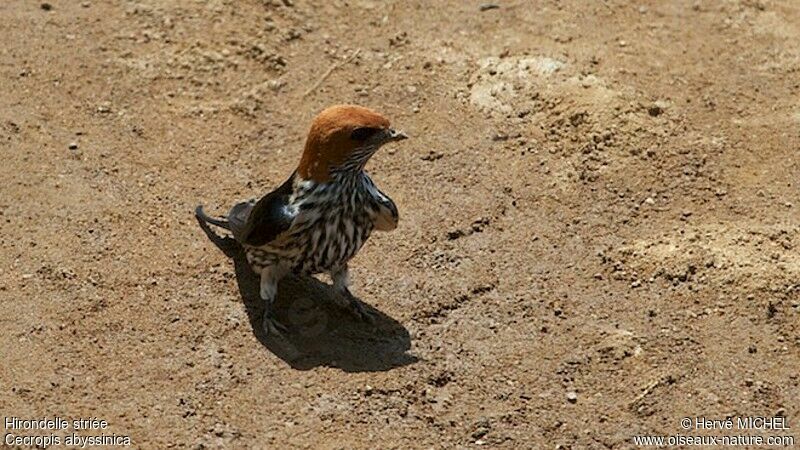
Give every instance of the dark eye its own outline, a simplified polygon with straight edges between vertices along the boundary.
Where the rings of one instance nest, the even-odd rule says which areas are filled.
[[[379,128],[362,127],[354,130],[351,134],[351,139],[358,141],[365,141],[379,131]]]

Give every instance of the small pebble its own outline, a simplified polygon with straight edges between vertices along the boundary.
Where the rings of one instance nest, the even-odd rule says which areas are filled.
[[[77,150],[78,148],[78,144],[75,142],[71,142],[70,144],[69,142],[68,148],[71,150]]]
[[[492,140],[496,142],[505,141],[509,139],[509,135],[500,131],[492,136]]]
[[[499,9],[500,7],[499,5],[490,3],[481,4],[479,8],[481,12],[486,11],[494,9]]]
[[[573,391],[571,391],[566,394],[566,396],[567,400],[571,403],[576,403],[578,398],[577,393]]]
[[[648,107],[648,114],[653,117],[656,117],[660,115],[664,112],[664,110],[661,106],[657,104],[654,104]]]
[[[41,9],[47,11],[51,11],[52,9],[52,5],[49,3],[48,3],[44,2],[46,3],[41,3],[40,6]]]

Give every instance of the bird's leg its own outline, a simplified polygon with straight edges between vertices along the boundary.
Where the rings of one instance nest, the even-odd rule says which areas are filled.
[[[264,312],[262,320],[262,327],[267,334],[280,334],[287,331],[285,326],[276,321],[272,313],[272,308],[277,292],[277,286],[279,281],[286,273],[285,269],[278,265],[264,267],[261,272],[260,285],[260,295],[265,304]]]
[[[360,319],[371,323],[374,322],[374,316],[364,307],[363,303],[352,294],[349,289],[350,280],[348,267],[346,265],[331,271],[330,275],[333,281],[334,289],[338,292],[337,302],[341,306],[347,309]]]

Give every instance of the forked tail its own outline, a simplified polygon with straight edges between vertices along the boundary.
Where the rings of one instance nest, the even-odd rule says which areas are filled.
[[[231,230],[228,220],[224,219],[211,217],[206,214],[203,210],[203,206],[199,204],[195,210],[195,216],[207,223],[209,223],[218,226],[227,230]]]

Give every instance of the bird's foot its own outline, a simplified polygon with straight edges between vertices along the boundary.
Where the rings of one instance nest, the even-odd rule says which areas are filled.
[[[351,306],[351,312],[360,320],[366,323],[371,324],[375,324],[376,320],[375,314],[368,310],[361,301],[355,300]]]
[[[268,309],[265,309],[262,320],[262,327],[264,331],[267,335],[280,336],[286,333],[288,333],[288,329],[275,318]]]
[[[375,324],[376,318],[374,314],[366,308],[365,304],[355,297],[348,289],[341,293],[343,300],[340,305],[357,318],[362,321],[371,324]]]

